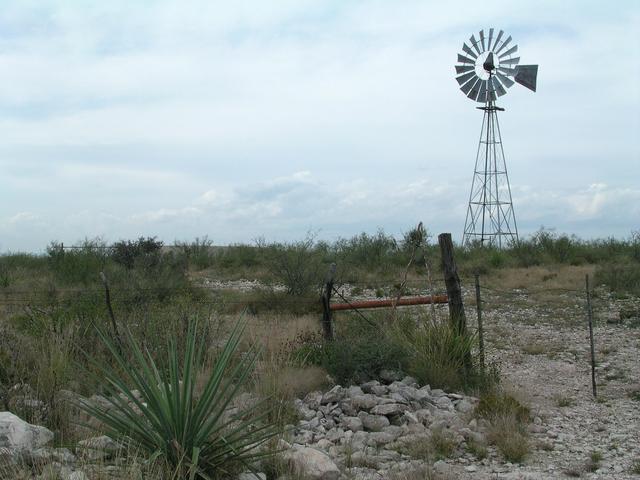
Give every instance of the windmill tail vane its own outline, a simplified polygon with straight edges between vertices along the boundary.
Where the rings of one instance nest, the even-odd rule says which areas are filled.
[[[517,83],[535,92],[536,88],[538,65],[519,65],[518,46],[501,30],[496,34],[494,27],[486,31],[481,29],[477,38],[474,33],[462,47],[462,52],[457,54],[458,63],[455,68],[460,89],[468,98],[483,105],[476,108],[484,111],[481,133],[477,153],[463,236],[463,245],[476,244],[501,247],[518,240],[518,233],[497,112],[505,110],[495,104],[496,99],[506,94],[508,89]]]

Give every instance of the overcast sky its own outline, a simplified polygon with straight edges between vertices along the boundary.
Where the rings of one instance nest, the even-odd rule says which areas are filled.
[[[300,239],[310,230],[326,240],[381,228],[397,236],[422,220],[431,232],[451,231],[458,241],[462,234],[482,114],[458,89],[453,67],[464,40],[481,28],[498,27],[514,37],[524,64],[540,64],[536,94],[516,84],[498,104],[507,109],[499,118],[520,233],[526,235],[544,226],[585,238],[629,235],[640,227],[640,1],[561,1],[305,1],[79,1],[3,0],[0,9],[0,250],[42,250],[52,239],[72,243],[85,237],[124,238],[155,235],[168,242],[207,235],[217,244],[243,241]]]

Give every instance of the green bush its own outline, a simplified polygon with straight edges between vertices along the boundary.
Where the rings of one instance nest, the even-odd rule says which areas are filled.
[[[617,263],[605,263],[597,267],[594,280],[598,284],[606,284],[613,293],[640,295],[640,262],[630,262],[625,264]]]
[[[309,342],[298,350],[294,356],[304,358],[307,362],[321,366],[339,383],[343,385],[362,382],[373,379],[378,379],[381,371],[385,369],[400,370],[406,359],[406,351],[386,333],[384,325],[380,322],[371,325],[360,319],[353,319],[342,318],[337,326],[336,339],[330,342],[315,341]]]
[[[62,244],[53,242],[47,249],[50,270],[54,275],[56,282],[61,285],[88,285],[97,281],[99,272],[103,269],[108,260],[109,252],[105,243],[100,239],[86,240],[76,248],[67,250],[62,248]]]
[[[477,339],[470,334],[461,334],[447,322],[437,321],[430,319],[417,319],[405,317],[400,319],[394,326],[393,331],[395,337],[407,353],[405,365],[405,370],[422,384],[428,384],[435,388],[441,388],[451,390],[459,390],[477,387],[483,376],[474,365],[472,353]]]
[[[183,255],[186,257],[188,265],[200,270],[206,269],[215,264],[215,258],[213,248],[213,241],[206,236],[201,239],[197,237],[193,242],[176,242],[176,244]]]
[[[323,279],[321,271],[322,259],[314,247],[314,238],[309,236],[304,240],[287,244],[281,243],[260,246],[266,265],[275,281],[284,285],[288,294],[300,296],[307,294],[312,291],[318,291]]]
[[[159,261],[159,257],[163,246],[163,242],[155,239],[157,237],[140,237],[137,241],[123,240],[114,243],[111,248],[110,255],[115,262],[124,266],[128,269],[133,269],[136,263],[142,263],[146,265],[152,265]]]
[[[479,416],[490,420],[494,417],[501,416],[513,416],[519,423],[528,423],[530,420],[530,409],[524,405],[512,396],[504,392],[496,390],[486,391],[481,397],[474,413]]]
[[[230,418],[225,416],[225,411],[253,371],[258,352],[253,348],[239,356],[237,351],[246,325],[240,322],[233,330],[209,373],[206,358],[206,344],[192,323],[189,327],[183,356],[179,355],[176,343],[171,341],[166,369],[155,362],[151,356],[146,355],[129,332],[123,349],[103,332],[97,332],[110,353],[115,366],[94,361],[86,355],[104,380],[105,396],[110,404],[106,407],[85,401],[80,403],[79,407],[102,423],[101,431],[133,452],[145,452],[152,461],[158,460],[167,464],[175,474],[172,478],[215,478],[235,472],[239,466],[253,470],[249,463],[265,455],[259,447],[277,434],[278,430],[274,424],[264,421],[269,413],[262,402],[246,407]],[[201,391],[197,390],[197,380],[207,378]],[[133,360],[123,357],[122,350],[130,351]]]

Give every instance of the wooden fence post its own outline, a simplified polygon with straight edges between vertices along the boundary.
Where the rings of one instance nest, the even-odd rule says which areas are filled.
[[[589,276],[588,273],[585,277],[586,291],[588,324],[589,328],[590,342],[591,364],[591,371],[592,389],[594,398],[597,398],[597,392],[595,374],[595,369],[596,365],[595,356],[594,337],[593,332],[593,316],[592,309],[591,296],[589,286]]]
[[[459,334],[467,334],[466,323],[466,318],[462,296],[460,281],[453,255],[453,245],[450,233],[442,233],[438,236],[438,240],[441,252],[443,270],[445,283],[447,292],[450,318],[451,325],[457,330]]]
[[[323,316],[322,320],[323,332],[323,336],[325,340],[330,341],[334,339],[332,319],[332,313],[330,307],[330,300],[333,289],[333,285],[336,268],[336,264],[332,263],[329,268],[322,294]]]

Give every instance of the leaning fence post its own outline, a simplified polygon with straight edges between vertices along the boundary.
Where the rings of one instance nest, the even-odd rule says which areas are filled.
[[[586,274],[585,279],[586,288],[587,310],[588,323],[589,327],[590,342],[591,364],[591,371],[592,389],[594,398],[596,398],[597,394],[595,374],[595,369],[596,365],[595,356],[594,340],[593,329],[593,314],[592,309],[591,296],[589,286],[589,276],[590,275]]]
[[[323,315],[322,322],[324,339],[330,341],[334,340],[332,320],[332,313],[330,307],[330,300],[333,289],[333,285],[336,268],[336,264],[332,263],[329,268],[322,294]]]
[[[450,233],[442,233],[438,236],[438,240],[441,252],[443,272],[447,292],[450,318],[451,325],[456,328],[459,334],[466,334],[466,319],[459,276],[457,270],[453,255],[453,245]]]
[[[479,352],[480,365],[482,370],[486,369],[485,368],[485,355],[484,348],[483,331],[483,327],[481,299],[481,292],[480,287],[479,274],[475,272],[475,284],[476,302],[477,316],[478,330]]]

